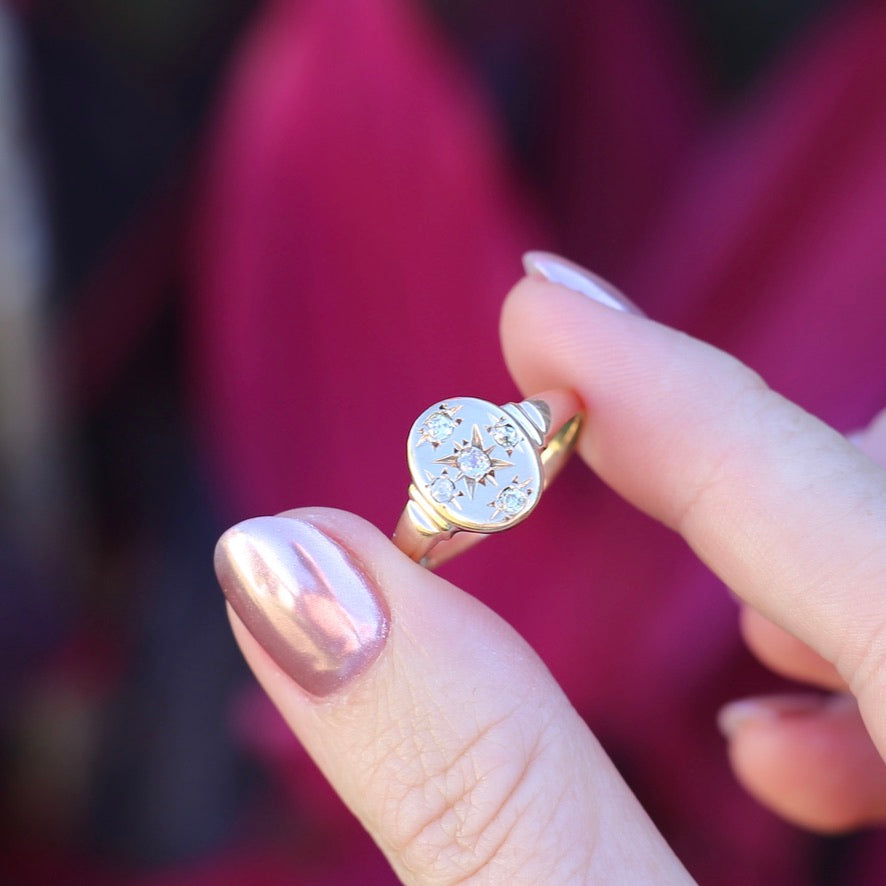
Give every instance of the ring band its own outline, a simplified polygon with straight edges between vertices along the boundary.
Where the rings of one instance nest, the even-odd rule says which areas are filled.
[[[407,456],[412,482],[409,488],[409,500],[394,532],[393,541],[404,553],[428,568],[434,568],[469,547],[487,535],[511,528],[532,513],[543,491],[566,462],[580,430],[582,418],[579,401],[571,392],[556,390],[519,402],[498,406],[478,398],[456,397],[434,403],[415,420],[407,440]]]

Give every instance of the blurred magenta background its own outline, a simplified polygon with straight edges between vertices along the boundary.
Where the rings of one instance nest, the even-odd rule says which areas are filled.
[[[33,1],[7,5],[0,15],[0,157],[0,311],[2,453],[0,543],[3,777],[1,851],[12,883],[257,884],[379,884],[393,881],[384,860],[327,787],[248,676],[230,637],[210,563],[214,539],[229,522],[304,504],[349,508],[390,531],[405,501],[404,436],[415,415],[434,400],[464,393],[503,402],[516,395],[497,350],[497,312],[528,248],[553,248],[609,277],[649,314],[736,353],[780,391],[845,432],[862,425],[886,403],[886,6],[876,2],[696,0],[489,0],[191,0],[118,3]],[[714,714],[726,700],[782,685],[749,658],[738,637],[735,603],[678,539],[621,503],[580,464],[572,463],[530,522],[441,570],[505,616],[538,650],[694,876],[708,883],[866,884],[886,880],[886,840],[877,832],[823,839],[788,827],[747,797],[730,774]]]

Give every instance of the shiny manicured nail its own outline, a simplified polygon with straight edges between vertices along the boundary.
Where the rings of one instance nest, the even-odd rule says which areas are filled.
[[[215,570],[226,598],[244,625],[280,668],[309,693],[323,697],[339,689],[368,668],[382,650],[390,624],[387,606],[345,550],[314,526],[301,520],[284,517],[259,517],[237,524],[222,535],[215,550]]]
[[[643,316],[643,312],[611,284],[579,265],[552,253],[531,251],[524,254],[522,261],[526,275],[538,276],[588,297],[602,305],[620,311]]]
[[[783,718],[807,716],[820,713],[833,703],[831,697],[818,694],[804,694],[761,697],[744,699],[727,704],[720,711],[717,718],[718,727],[725,738],[731,738],[741,728],[751,723],[760,724],[772,723]]]

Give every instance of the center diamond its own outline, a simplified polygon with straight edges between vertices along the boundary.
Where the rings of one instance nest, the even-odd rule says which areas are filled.
[[[488,483],[496,487],[495,473],[497,469],[514,466],[512,462],[494,458],[489,455],[495,445],[485,447],[483,437],[478,424],[473,424],[470,442],[466,440],[454,444],[454,451],[449,455],[435,460],[434,464],[443,464],[457,469],[458,473],[453,482],[463,481],[468,499],[473,499],[477,486],[485,487]]]
[[[475,480],[480,480],[484,478],[490,470],[492,466],[492,462],[489,456],[480,447],[472,446],[459,452],[456,462],[456,466],[465,476]]]

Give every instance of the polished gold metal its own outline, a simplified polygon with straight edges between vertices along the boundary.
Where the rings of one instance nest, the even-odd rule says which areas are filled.
[[[490,534],[501,532],[521,522],[534,510],[544,489],[559,472],[575,444],[582,422],[579,402],[573,394],[563,391],[550,391],[533,398],[500,406],[476,398],[456,397],[439,401],[424,411],[414,422],[407,441],[407,457],[412,481],[407,504],[394,533],[394,541],[408,556],[432,569]]]

